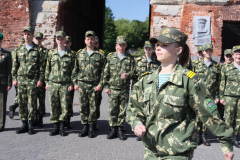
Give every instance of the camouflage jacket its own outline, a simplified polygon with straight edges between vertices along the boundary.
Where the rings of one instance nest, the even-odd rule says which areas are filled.
[[[28,52],[25,46],[25,44],[21,45],[18,46],[14,51],[13,56],[13,60],[12,73],[13,81],[15,81],[19,80],[19,77],[21,80],[21,77],[25,77],[37,79],[41,81],[44,81],[44,77],[45,67],[46,66],[45,61],[45,56],[37,45],[33,43],[33,46]]]
[[[45,79],[46,85],[49,85],[49,81],[59,83],[69,83],[69,85],[72,83],[71,78],[72,71],[74,67],[75,58],[75,54],[72,54],[75,52],[66,49],[66,51],[61,58],[60,56],[57,49],[53,49],[48,52],[46,69],[45,74]]]
[[[235,67],[233,63],[232,64],[225,66],[223,70],[221,72],[221,80],[219,92],[220,96],[220,98],[222,101],[225,95],[230,96],[240,96],[240,74],[239,70]]]
[[[105,60],[106,59],[104,51],[103,51],[100,49],[95,48],[94,52],[89,56],[87,52],[86,48],[80,50],[76,53],[76,57],[74,69],[72,73],[72,77],[74,86],[78,84],[77,81],[95,82],[100,83],[97,85],[102,86],[103,86],[102,81],[102,77],[104,68]]]
[[[114,52],[108,54],[106,64],[104,71],[103,81],[104,85],[104,86],[107,90],[109,87],[114,89],[129,88],[130,84],[130,80],[134,78],[135,62],[134,58],[129,54],[127,52],[122,60],[121,61],[118,57],[116,52]],[[124,81],[121,77],[121,73],[126,73],[128,74],[128,78],[125,80]]]
[[[212,60],[212,62],[208,68],[204,62],[204,59],[200,60],[202,61],[195,61],[196,64],[193,67],[193,71],[197,74],[199,78],[203,79],[209,91],[214,99],[219,99],[219,93],[220,75],[220,65],[216,62]]]
[[[149,64],[145,55],[144,55],[140,57],[139,56],[136,60],[135,67],[135,75],[134,79],[135,83],[141,79],[144,73],[146,73],[148,71],[155,70],[160,66],[161,62],[158,61],[156,56],[153,56],[153,57]]]
[[[12,86],[12,77],[11,73],[12,65],[12,59],[11,52],[8,51],[2,48],[1,47],[0,54],[0,69],[1,67],[0,74],[0,85],[3,85]]]
[[[146,126],[146,132],[143,137],[142,141],[145,146],[161,157],[171,155],[175,155],[189,151],[197,147],[196,140],[196,135],[195,122],[197,115],[207,128],[215,135],[216,135],[221,144],[223,153],[233,151],[232,142],[233,129],[220,119],[219,118],[219,114],[216,106],[202,79],[198,78],[195,73],[186,69],[183,69],[181,65],[177,63],[168,81],[163,84],[158,91],[158,74],[161,69],[161,67],[143,78],[134,85],[133,90],[127,110],[127,120],[133,130],[134,130],[137,125],[141,124]]]

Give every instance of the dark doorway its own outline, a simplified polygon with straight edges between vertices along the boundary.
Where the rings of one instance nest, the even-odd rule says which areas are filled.
[[[84,38],[85,40],[85,32],[89,30],[91,30],[95,31],[96,35],[99,36],[100,42],[100,48],[103,48],[104,27],[105,5],[105,0],[68,0],[67,2],[63,3],[63,18],[64,16],[63,22],[64,30],[67,34],[68,35],[72,37],[72,43],[73,43],[71,47],[74,51],[77,51],[85,47]]]
[[[221,61],[224,61],[224,50],[227,49],[231,49],[234,47],[232,46],[240,45],[240,22],[238,21],[223,21],[222,34],[222,48]]]

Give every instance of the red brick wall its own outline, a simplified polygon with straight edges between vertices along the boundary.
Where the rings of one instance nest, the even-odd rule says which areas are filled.
[[[30,24],[29,15],[30,8],[28,0],[0,0],[0,33],[1,31],[4,35],[3,49],[4,48],[15,48],[19,43],[19,39],[23,36],[22,31],[24,27],[25,26]]]
[[[189,4],[185,4],[183,7],[181,26],[180,30],[184,32],[189,36],[187,44],[188,43],[189,44],[192,55],[196,53],[196,47],[194,46],[193,31],[193,16],[210,16],[211,18],[211,30],[212,38],[214,38],[215,42],[212,42],[214,49],[213,56],[221,56],[222,50],[222,36],[221,38],[223,22],[224,20],[233,21],[240,21],[240,6],[236,5],[230,6],[219,6],[203,5]]]

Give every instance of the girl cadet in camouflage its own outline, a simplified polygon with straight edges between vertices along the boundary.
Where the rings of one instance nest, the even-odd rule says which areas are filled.
[[[238,143],[238,136],[240,129],[240,91],[239,93],[240,87],[240,77],[239,79],[240,73],[240,46],[234,46],[232,50],[234,61],[233,63],[228,65],[226,64],[221,71],[221,80],[219,93],[220,95],[220,103],[224,104],[225,110],[225,122],[230,125],[234,128],[234,137],[233,144],[238,148],[240,148],[240,146]]]
[[[179,159],[186,160],[192,159],[194,150],[197,147],[196,140],[195,126],[196,116],[200,117],[201,121],[205,124],[210,131],[216,135],[221,144],[222,150],[226,159],[232,159],[234,154],[233,152],[232,139],[233,129],[219,118],[219,116],[216,105],[205,85],[203,81],[197,77],[195,73],[182,67],[188,62],[189,52],[188,46],[186,45],[187,35],[181,31],[171,28],[164,28],[161,32],[159,36],[151,39],[151,42],[156,42],[156,51],[157,59],[161,62],[161,66],[153,72],[150,72],[133,86],[133,91],[127,111],[127,121],[132,127],[136,135],[142,138],[143,143],[145,146],[145,151],[144,160],[166,159],[173,160]],[[163,83],[163,78],[170,74],[168,80]],[[162,81],[162,85],[158,83]],[[179,63],[177,60],[179,57]]]

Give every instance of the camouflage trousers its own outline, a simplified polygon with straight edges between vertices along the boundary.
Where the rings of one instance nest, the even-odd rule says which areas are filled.
[[[193,157],[194,150],[190,151],[185,151],[187,152],[177,154],[177,155],[171,156],[167,156],[161,157],[156,155],[158,154],[154,154],[149,148],[145,147],[144,152],[144,160],[191,160]]]
[[[28,121],[26,120],[32,121],[36,121],[37,103],[37,80],[35,79],[30,79],[22,77],[19,77],[18,80],[18,98],[19,110],[19,114],[21,121]],[[28,108],[28,102],[29,104],[29,111]]]
[[[79,81],[78,83],[79,89],[79,95],[80,109],[81,123],[84,124],[96,124],[97,122],[96,104],[97,98],[101,92],[96,92],[95,89],[97,87],[98,83],[88,82]]]
[[[110,95],[108,95],[109,111],[109,125],[112,126],[123,126],[125,122],[126,114],[126,109],[128,104],[129,96],[129,89],[110,89]]]
[[[45,82],[42,87],[38,88],[37,92],[37,96],[39,100],[39,103],[38,114],[42,116],[45,115],[45,94],[46,96]]]
[[[71,117],[73,117],[73,106],[74,92],[76,90],[72,90],[71,92],[70,90],[70,102],[68,108],[68,114],[67,115]]]
[[[49,85],[49,99],[51,108],[50,117],[50,121],[53,123],[62,122],[66,122],[67,120],[68,107],[70,100],[70,93],[68,90],[69,84],[65,83],[56,83],[50,82]]]
[[[239,134],[240,128],[240,97],[225,96],[224,98],[225,104],[225,123],[231,126],[234,130],[234,134],[237,135]]]
[[[18,90],[17,92],[18,87],[15,87],[16,95],[14,101],[14,103],[18,104]]]
[[[198,132],[202,131],[203,132],[207,132],[207,126],[206,128],[204,124],[203,126],[202,120],[201,122],[200,118],[197,117],[196,130]]]

